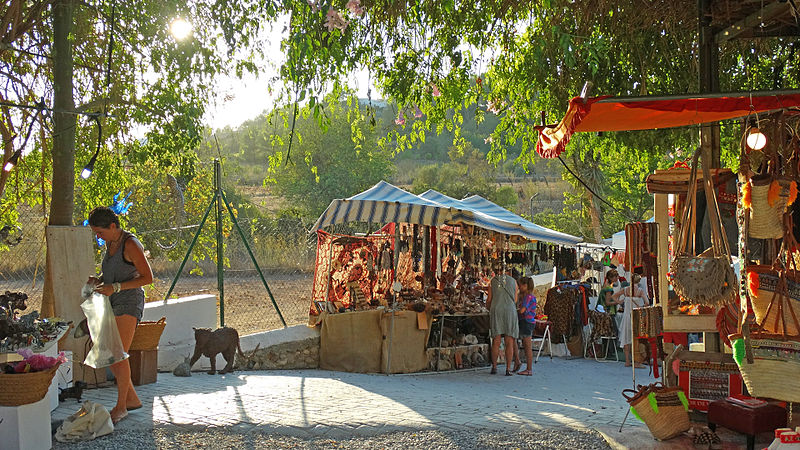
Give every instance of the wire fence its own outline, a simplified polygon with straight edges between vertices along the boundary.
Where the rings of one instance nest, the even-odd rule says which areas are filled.
[[[316,249],[316,234],[307,232],[312,223],[297,218],[239,217],[237,221],[261,270],[265,281],[288,326],[307,323],[310,304]],[[224,255],[223,284],[225,325],[234,327],[242,335],[284,327],[264,283],[238,232],[225,211],[223,241]],[[10,226],[0,229],[0,291],[25,292],[29,297],[29,310],[40,310],[44,281],[46,250],[45,230],[46,218],[41,210],[21,205],[18,209],[20,227]],[[167,217],[149,221],[149,229],[138,217],[148,216],[131,214],[126,220],[126,226],[135,230],[150,256],[149,260],[154,273],[154,283],[146,289],[147,301],[163,301],[198,228],[200,223],[176,226]],[[201,237],[176,282],[171,297],[183,297],[201,294],[216,295],[219,304],[216,257],[214,214],[210,214],[202,230]],[[97,257],[98,269],[102,252],[98,247]],[[161,229],[152,229],[152,223],[161,223]],[[90,274],[75,274],[84,278]]]

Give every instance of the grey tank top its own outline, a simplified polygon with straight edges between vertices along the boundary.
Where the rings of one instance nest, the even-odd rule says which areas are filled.
[[[125,243],[129,239],[133,239],[137,244],[141,246],[141,244],[135,236],[124,230],[120,245],[116,252],[111,256],[107,250],[102,261],[102,281],[106,284],[129,281],[137,277],[139,274],[135,266],[131,263],[124,260],[123,256]],[[111,305],[117,307],[122,305],[139,306],[143,307],[145,297],[143,287],[123,290],[117,293],[113,293],[109,298]]]

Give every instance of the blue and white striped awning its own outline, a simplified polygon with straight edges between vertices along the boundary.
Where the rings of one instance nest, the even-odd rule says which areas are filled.
[[[418,224],[437,226],[450,222],[453,216],[453,212],[450,207],[422,198],[390,184],[384,181],[380,181],[370,189],[346,199],[339,199],[333,200],[314,225],[313,231],[330,225],[342,223],[356,222],[387,223],[394,222]]]
[[[528,234],[527,236],[532,239],[561,244],[574,245],[583,240],[581,238],[553,230],[536,224],[521,217],[478,195],[474,195],[459,201],[464,205],[471,210],[517,224],[524,228]]]
[[[385,223],[394,222],[419,224],[435,226],[446,224],[462,224],[473,225],[496,232],[565,245],[573,245],[582,240],[580,238],[539,226],[479,196],[473,196],[463,200],[457,200],[433,190],[428,191],[418,196],[382,181],[368,190],[347,199],[334,200],[313,226],[314,230],[338,223],[359,222]]]

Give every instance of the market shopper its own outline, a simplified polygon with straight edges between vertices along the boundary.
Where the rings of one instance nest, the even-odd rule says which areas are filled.
[[[142,245],[134,235],[122,229],[117,215],[109,207],[97,207],[90,213],[88,222],[95,235],[106,242],[106,252],[102,261],[102,274],[98,277],[90,277],[88,282],[95,285],[95,292],[108,296],[115,316],[121,340],[125,351],[129,351],[137,325],[142,317],[145,299],[143,287],[153,282],[153,274]],[[117,423],[128,415],[128,411],[140,408],[142,404],[136,393],[131,380],[131,372],[129,359],[112,364],[110,368],[115,377],[118,391],[117,403],[110,413],[113,422]]]
[[[534,283],[532,277],[525,277],[520,280],[519,286],[520,296],[520,301],[518,309],[518,319],[519,335],[522,340],[526,358],[527,366],[525,370],[517,372],[521,367],[521,363],[516,345],[515,346],[515,371],[519,375],[532,376],[532,361],[533,357],[532,346],[532,336],[534,329],[537,304],[536,298],[534,294]]]
[[[620,296],[624,303],[624,308],[621,327],[620,326],[619,340],[623,348],[625,356],[625,366],[629,368],[632,364],[632,359],[631,355],[633,342],[632,331],[632,309],[642,307],[647,304],[647,298],[645,293],[639,285],[642,277],[638,274],[633,274],[631,287],[620,291],[627,293]],[[636,362],[636,368],[642,368],[645,366]]]
[[[616,315],[618,306],[624,304],[620,297],[623,295],[623,290],[621,289],[615,291],[615,286],[619,281],[619,272],[615,269],[611,269],[606,273],[603,286],[600,291],[598,297],[598,305],[603,307],[604,312],[612,316]]]
[[[496,275],[491,279],[488,293],[487,304],[490,314],[490,331],[492,338],[492,347],[491,351],[492,365],[491,374],[496,374],[501,340],[503,339],[505,347],[506,376],[511,376],[510,365],[513,360],[513,347],[519,334],[516,303],[517,293],[517,284],[508,272],[498,265],[495,270]]]

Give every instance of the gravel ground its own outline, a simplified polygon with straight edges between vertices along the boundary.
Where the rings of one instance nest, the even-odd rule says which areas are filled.
[[[506,432],[483,430],[467,430],[459,431],[429,430],[414,432],[399,432],[369,436],[360,436],[342,440],[319,438],[308,440],[290,436],[272,435],[257,431],[239,432],[221,428],[192,431],[176,427],[161,427],[148,431],[129,431],[121,430],[89,442],[77,444],[64,444],[54,441],[54,449],[185,449],[202,448],[225,449],[268,449],[281,448],[304,449],[326,449],[335,448],[358,449],[406,449],[413,448],[466,450],[471,449],[606,449],[610,448],[600,434],[592,430],[586,431],[555,429]]]

